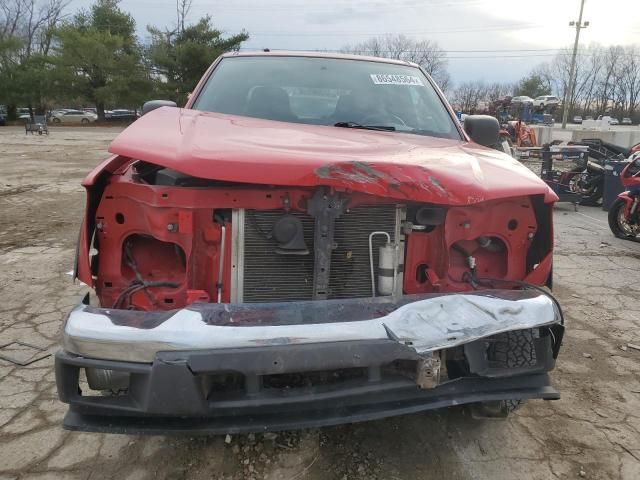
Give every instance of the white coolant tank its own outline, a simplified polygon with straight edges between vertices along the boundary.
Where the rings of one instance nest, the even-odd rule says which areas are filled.
[[[394,282],[394,272],[395,246],[388,242],[386,245],[379,248],[378,280],[377,285],[378,294],[384,296],[393,294]]]

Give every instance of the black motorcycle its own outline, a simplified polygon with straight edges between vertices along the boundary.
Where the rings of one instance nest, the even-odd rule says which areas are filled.
[[[587,146],[589,150],[587,159],[579,164],[571,171],[568,179],[570,191],[579,195],[581,199],[580,205],[598,205],[603,197],[604,187],[605,170],[604,165],[607,160],[623,160],[630,155],[630,150],[626,148],[597,139],[582,139],[584,140],[567,143],[570,145]]]

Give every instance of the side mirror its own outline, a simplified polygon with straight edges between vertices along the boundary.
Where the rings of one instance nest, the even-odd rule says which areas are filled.
[[[142,115],[146,114],[158,108],[166,106],[173,107],[177,107],[177,104],[175,102],[167,100],[151,100],[143,104],[142,111]]]
[[[465,118],[464,124],[464,128],[466,132],[475,143],[489,147],[499,142],[499,133],[500,127],[497,119],[488,115],[470,115]]]

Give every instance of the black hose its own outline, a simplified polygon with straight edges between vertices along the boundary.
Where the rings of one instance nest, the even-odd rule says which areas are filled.
[[[179,283],[162,281],[139,282],[135,281],[127,287],[121,291],[114,303],[112,308],[120,308],[125,298],[128,299],[128,303],[130,304],[130,299],[132,295],[138,291],[143,290],[154,287],[162,287],[177,288],[181,285]]]

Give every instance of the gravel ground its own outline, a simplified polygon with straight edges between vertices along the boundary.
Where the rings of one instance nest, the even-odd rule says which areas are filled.
[[[608,231],[605,213],[598,209],[559,204],[556,209],[555,289],[566,310],[568,330],[553,379],[563,398],[554,402],[532,401],[506,421],[475,421],[462,407],[347,426],[273,434],[199,438],[177,437],[147,437],[64,432],[60,426],[65,406],[57,401],[52,356],[20,368],[0,359],[0,479],[244,479],[514,479],[640,479],[640,351],[625,347],[628,343],[640,344],[640,306],[637,300],[639,291],[640,245],[615,239]],[[104,155],[109,142],[119,130],[115,128],[52,128],[50,137],[27,136],[19,128],[0,128],[0,345],[19,339],[55,352],[64,313],[78,301],[86,289],[72,282],[69,276],[85,196],[79,181]],[[25,358],[33,354],[22,346],[12,352]]]

